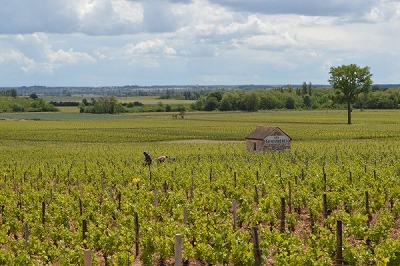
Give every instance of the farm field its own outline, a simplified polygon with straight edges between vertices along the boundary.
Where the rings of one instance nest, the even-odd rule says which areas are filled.
[[[250,113],[238,112],[187,112],[183,118],[174,119],[171,113],[149,113],[114,115],[97,115],[65,112],[47,113],[0,114],[0,172],[0,265],[83,265],[85,249],[92,253],[93,265],[174,265],[174,236],[181,233],[183,244],[183,263],[190,265],[255,265],[253,238],[253,227],[258,229],[259,249],[263,265],[335,265],[337,261],[336,224],[338,220],[343,221],[343,262],[352,265],[400,265],[400,149],[400,111],[353,110],[353,125],[346,125],[346,110],[317,110],[313,111],[274,111]],[[246,152],[244,138],[258,125],[277,125],[293,139],[291,152],[275,152],[255,154]],[[167,155],[177,159],[160,164],[155,162],[149,167],[143,165],[143,150],[154,156]]]

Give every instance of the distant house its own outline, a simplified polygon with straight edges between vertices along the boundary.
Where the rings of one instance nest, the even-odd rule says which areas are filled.
[[[290,149],[291,138],[284,132],[278,127],[272,126],[258,126],[255,130],[245,137],[246,143],[246,149],[251,152],[261,152],[275,150],[286,150]]]

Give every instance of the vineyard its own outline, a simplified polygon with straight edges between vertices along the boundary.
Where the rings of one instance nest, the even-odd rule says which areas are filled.
[[[341,249],[343,265],[400,265],[400,126],[399,111],[359,112],[354,114],[354,125],[345,125],[343,111],[275,111],[262,113],[237,113],[187,114],[185,119],[173,119],[168,114],[107,116],[81,116],[69,117],[65,114],[42,114],[39,118],[0,116],[1,155],[0,170],[0,265],[84,265],[84,251],[90,251],[93,265],[173,265],[175,261],[175,241],[177,233],[182,236],[182,263],[188,265],[257,265],[257,253],[263,265],[338,265],[337,222],[342,221],[343,241]],[[278,125],[293,138],[291,151],[256,154],[247,153],[243,137],[260,124]],[[166,155],[175,159],[159,164],[154,161],[150,167],[144,165],[143,151],[147,151],[154,157]],[[258,238],[256,251],[254,238]]]

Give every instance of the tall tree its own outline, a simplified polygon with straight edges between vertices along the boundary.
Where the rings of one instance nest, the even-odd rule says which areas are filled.
[[[372,75],[368,66],[364,67],[360,67],[355,64],[348,65],[344,65],[330,68],[330,77],[329,82],[332,86],[335,91],[336,96],[335,99],[339,102],[347,102],[348,120],[348,124],[352,124],[351,118],[352,104],[355,100],[358,94],[363,93],[368,93],[370,90],[373,83],[371,79]]]

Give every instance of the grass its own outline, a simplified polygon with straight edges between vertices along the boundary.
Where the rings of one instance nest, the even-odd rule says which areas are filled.
[[[142,236],[167,241],[179,229],[172,226],[179,224],[181,210],[179,204],[186,201],[191,176],[195,176],[195,201],[189,205],[190,215],[196,214],[196,227],[192,226],[187,232],[196,236],[191,230],[209,228],[213,234],[221,233],[221,238],[231,234],[236,243],[246,247],[251,242],[249,232],[241,229],[232,234],[229,211],[231,198],[240,199],[240,218],[248,227],[259,220],[264,222],[265,231],[260,230],[260,239],[265,246],[275,246],[277,250],[300,250],[304,256],[292,252],[290,259],[318,254],[327,261],[334,260],[333,255],[327,251],[327,243],[334,248],[330,240],[335,234],[328,230],[315,233],[315,244],[310,245],[308,234],[304,239],[292,234],[276,235],[267,225],[268,219],[275,220],[279,197],[284,194],[283,184],[292,181],[295,203],[304,205],[321,215],[322,170],[328,173],[328,198],[335,211],[324,224],[333,225],[334,219],[343,216],[339,200],[347,201],[356,209],[362,204],[363,192],[369,190],[371,198],[371,207],[379,216],[384,210],[384,191],[396,200],[394,207],[398,208],[398,178],[400,133],[399,111],[353,111],[353,125],[346,125],[346,110],[316,110],[312,111],[269,111],[253,113],[237,112],[188,112],[183,119],[174,119],[171,113],[150,113],[111,115],[100,115],[65,112],[43,113],[0,114],[0,154],[3,159],[0,166],[3,175],[2,200],[6,202],[7,222],[16,220],[16,232],[20,233],[13,210],[19,200],[27,214],[23,216],[32,228],[45,228],[38,223],[40,201],[54,195],[53,201],[47,205],[49,211],[76,222],[79,217],[77,196],[82,195],[86,215],[97,222],[90,221],[91,229],[103,236],[102,221],[123,222],[108,229],[112,235],[122,235],[132,229],[132,214],[134,210],[140,211]],[[277,125],[293,138],[291,153],[252,154],[245,151],[244,138],[258,125]],[[143,167],[143,151],[149,151],[155,158],[160,155],[170,155],[178,158],[177,162],[152,166],[152,174],[149,180],[147,169]],[[74,230],[61,226],[54,229],[68,233],[66,244],[71,253],[81,249],[80,228],[78,224]],[[97,200],[108,194],[112,184],[123,194],[123,211],[113,212],[115,201],[104,198],[104,210],[97,207]],[[40,251],[24,247],[21,236],[18,241],[4,233],[4,252],[19,253],[26,250],[35,255]],[[167,193],[160,193],[160,205],[156,210],[152,208],[153,187],[162,188],[164,179],[174,185]],[[34,229],[31,240],[40,247],[51,248],[56,257],[66,253],[63,245],[60,251],[51,243],[39,240]],[[265,192],[259,207],[253,208],[253,183],[258,185],[261,196]],[[223,211],[226,230],[222,230],[220,219],[215,209],[209,217],[206,211],[217,207]],[[130,184],[125,188],[122,182],[140,178],[140,190]],[[221,199],[229,203],[227,208],[213,204]],[[97,241],[90,246],[104,250],[103,242]],[[379,248],[384,249],[386,242],[381,240],[375,250],[379,257]],[[44,248],[40,252],[42,261],[51,253]],[[307,176],[305,180],[296,181],[304,168]],[[237,172],[238,187],[233,186],[233,171]],[[157,221],[151,213],[162,214],[163,222]],[[353,183],[347,184],[349,170],[353,173]],[[351,247],[346,241],[346,250],[359,251],[358,247]],[[57,221],[52,217],[47,217],[46,230],[51,221]],[[106,182],[106,192],[101,189],[104,175]],[[278,252],[268,254],[278,261]],[[120,250],[124,245],[117,244],[111,248]],[[373,180],[373,171],[378,173],[378,181]],[[77,234],[78,243],[71,246],[72,241]],[[374,225],[369,230],[373,233],[378,232]],[[366,252],[362,256],[363,261],[368,261]],[[256,172],[260,174],[260,181],[256,182]],[[215,221],[218,226],[207,227]],[[146,246],[141,246],[141,253],[145,252]],[[118,219],[110,218],[116,212]],[[351,223],[346,223],[347,229],[352,227]],[[107,244],[113,245],[113,237]],[[57,206],[64,201],[65,207]],[[382,235],[389,231],[384,228]],[[24,185],[21,190],[16,185]],[[41,189],[34,188],[41,184]]]
[[[0,138],[4,140],[11,140],[73,142],[111,143],[168,141],[201,139],[210,140],[218,140],[241,141],[258,125],[269,125],[278,126],[296,141],[303,141],[308,142],[326,140],[341,141],[375,139],[400,139],[400,111],[353,111],[353,125],[346,125],[346,112],[339,110],[319,110],[317,111],[274,111],[250,113],[240,112],[188,112],[183,119],[174,119],[171,113],[150,113],[107,115],[86,114],[65,112],[57,113],[34,113],[0,114]]]

